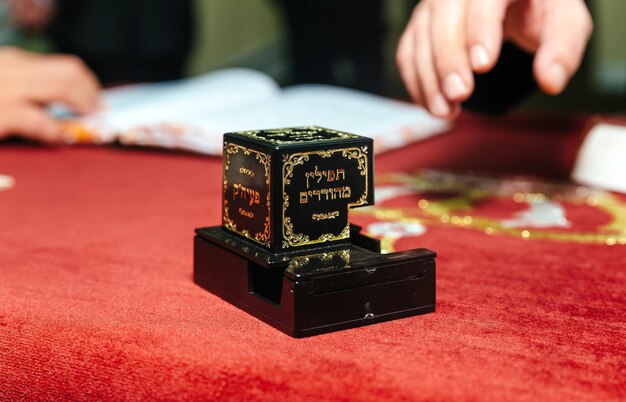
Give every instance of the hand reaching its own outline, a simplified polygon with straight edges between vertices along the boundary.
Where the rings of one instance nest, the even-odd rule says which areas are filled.
[[[53,103],[63,103],[77,113],[89,113],[98,109],[100,86],[96,77],[78,57],[63,55],[42,55],[4,46],[0,51],[0,139],[12,135],[18,135],[46,142],[56,142],[60,134],[56,123],[48,114],[45,107]]]
[[[402,78],[413,100],[427,108],[434,115],[451,119],[458,114],[460,103],[468,98],[474,90],[473,72],[483,73],[492,69],[497,62],[503,41],[508,39],[526,51],[535,53],[534,66],[534,76],[540,88],[548,94],[558,94],[563,90],[579,66],[593,27],[592,20],[583,0],[422,0],[415,9],[398,46],[396,59]]]

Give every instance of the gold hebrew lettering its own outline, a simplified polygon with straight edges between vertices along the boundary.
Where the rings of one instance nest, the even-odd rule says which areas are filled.
[[[321,183],[320,182],[322,178],[322,173],[318,171],[318,166],[315,166],[315,171],[314,173],[316,177],[318,177],[317,179],[317,183]]]
[[[312,219],[317,221],[329,219],[334,219],[339,216],[339,211],[330,211],[332,212],[320,213],[315,213],[311,215]]]
[[[337,169],[336,174],[336,179],[337,181],[340,180],[340,175],[341,177],[341,179],[345,180],[345,170],[343,169]]]
[[[343,192],[342,193],[342,198],[349,198],[351,195],[351,188],[348,186],[346,186],[342,188]]]

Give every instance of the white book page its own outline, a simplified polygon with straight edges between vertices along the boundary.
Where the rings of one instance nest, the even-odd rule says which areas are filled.
[[[309,125],[315,125],[372,137],[375,141],[375,148],[377,152],[402,146],[410,142],[426,138],[444,131],[450,126],[446,121],[431,116],[421,107],[354,90],[331,86],[310,84],[295,86],[285,89],[280,95],[258,104],[244,108],[235,107],[220,113],[208,113],[202,116],[194,116],[195,124],[204,127],[204,130],[221,132]]]
[[[300,85],[281,90],[270,77],[262,73],[245,69],[227,69],[208,73],[202,76],[170,83],[140,85],[108,90],[103,93],[109,108],[104,112],[78,121],[90,133],[95,133],[91,141],[104,143],[118,140],[125,144],[142,145],[182,149],[209,154],[220,154],[222,149],[222,135],[226,132],[245,130],[310,125],[315,125],[372,137],[377,152],[398,147],[446,131],[449,123],[431,116],[421,107],[349,89],[325,85]]]
[[[183,130],[187,122],[205,114],[219,114],[223,111],[247,107],[252,104],[258,104],[276,95],[280,90],[276,82],[266,74],[248,69],[225,69],[196,77],[172,82],[134,85],[110,89],[103,91],[105,111],[81,120],[88,128],[98,133],[102,142],[107,142],[120,136],[129,135],[133,132],[147,127],[168,124],[180,125]],[[214,140],[221,141],[221,137]]]

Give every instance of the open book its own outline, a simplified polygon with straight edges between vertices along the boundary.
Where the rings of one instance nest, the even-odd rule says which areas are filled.
[[[118,141],[123,144],[152,146],[187,150],[207,154],[220,154],[222,149],[222,135],[226,132],[243,130],[315,125],[372,137],[378,152],[397,147],[445,131],[448,125],[445,121],[431,117],[420,107],[353,90],[324,85],[299,85],[281,89],[268,75],[249,69],[224,69],[193,78],[173,82],[136,85],[104,90],[106,109],[101,113],[83,118],[66,120],[63,125],[64,139],[69,143],[108,143]]]

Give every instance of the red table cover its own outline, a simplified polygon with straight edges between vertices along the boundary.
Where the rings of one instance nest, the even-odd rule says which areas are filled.
[[[532,197],[546,196],[533,188],[552,188],[535,181],[528,192],[513,190],[511,200],[504,196],[472,198],[472,188],[455,199],[466,201],[450,205],[435,188],[415,189],[410,183],[430,183],[423,177],[442,174],[417,170],[423,168],[456,168],[455,181],[467,184],[466,170],[535,175],[550,179],[567,177],[586,119],[518,116],[494,120],[463,116],[450,133],[377,157],[376,167],[380,188],[391,189],[374,210],[354,212],[353,220],[372,230],[379,228],[388,248],[428,247],[438,252],[436,313],[307,338],[294,340],[196,286],[192,280],[192,240],[194,227],[220,224],[220,159],[144,150],[0,145],[0,173],[15,177],[15,187],[0,193],[0,399],[56,400],[151,399],[306,400],[618,400],[626,397],[626,249],[619,225],[624,223],[625,197],[614,194],[577,194],[584,204],[562,201],[571,227],[557,229],[489,226],[518,215]],[[398,238],[398,226],[409,236]]]

